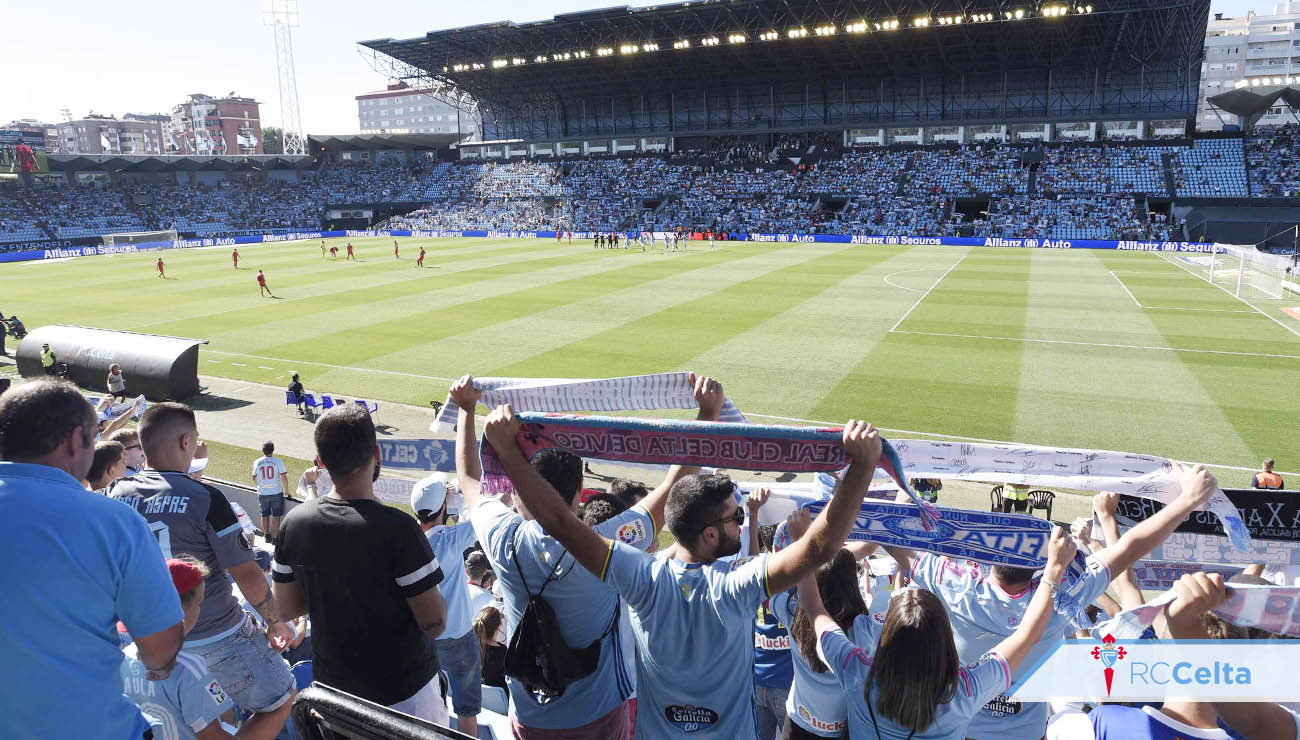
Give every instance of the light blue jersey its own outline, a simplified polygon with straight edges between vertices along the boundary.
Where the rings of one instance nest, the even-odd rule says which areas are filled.
[[[953,627],[955,643],[960,658],[964,663],[976,660],[1014,632],[1023,619],[1035,591],[1033,587],[1017,595],[1009,594],[977,564],[926,553],[914,558],[909,577],[914,584],[931,591],[945,603]],[[1050,711],[1048,704],[1040,702],[1022,702],[997,695],[974,719],[967,734],[976,740],[1037,740],[1043,736]],[[1090,556],[1076,591],[1081,604],[1091,604],[1105,591],[1110,582],[1110,573],[1105,561]],[[1033,666],[1049,650],[1073,630],[1068,618],[1054,612],[1041,638],[1024,661],[1023,666]]]
[[[792,638],[790,651],[794,668],[794,679],[786,704],[787,717],[795,724],[810,733],[824,737],[841,737],[847,727],[847,708],[845,696],[840,684],[834,673],[827,671],[815,673]],[[797,593],[792,590],[774,596],[770,602],[772,611],[782,623],[788,626],[793,624],[798,605]]]
[[[581,566],[534,521],[528,521],[496,499],[483,498],[469,515],[473,527],[503,590],[507,635],[513,635],[527,603],[529,592],[536,594],[557,562],[556,578],[546,588],[544,598],[554,611],[567,644],[574,648],[585,647],[604,635],[598,665],[593,674],[569,685],[562,696],[541,702],[519,682],[507,676],[514,718],[525,727],[541,729],[561,729],[581,727],[607,715],[632,695],[634,683],[624,663],[619,629],[610,629],[620,600],[615,590]],[[636,506],[593,528],[600,535],[643,549],[653,543],[654,521],[645,508]],[[522,581],[513,556],[514,550],[528,587]]]
[[[964,740],[971,720],[984,704],[1010,687],[1010,672],[1006,661],[996,652],[988,653],[977,663],[959,668],[955,694],[952,700],[937,706],[934,722],[926,729],[914,731],[903,727],[882,715],[878,709],[867,707],[863,691],[882,628],[883,615],[857,617],[853,624],[854,640],[850,641],[839,628],[824,631],[819,635],[818,654],[838,680],[847,702],[850,738],[877,738],[882,740]],[[873,710],[876,722],[872,721]]]
[[[121,502],[84,490],[78,481],[62,470],[39,464],[0,462],[0,616],[0,739],[40,736],[63,738],[140,738],[149,726],[139,709],[124,696],[120,668],[123,658],[117,624],[120,619],[135,636],[151,635],[178,625],[183,617],[178,596],[156,540],[142,517]]]
[[[474,615],[470,611],[468,585],[463,566],[465,551],[474,545],[476,538],[472,525],[468,521],[451,526],[439,525],[425,532],[436,558],[444,569],[445,577],[438,586],[446,604],[445,630],[438,640],[448,640],[462,637],[470,631]]]
[[[700,738],[749,738],[757,734],[754,704],[754,619],[758,608],[769,596],[766,569],[768,555],[726,563],[686,564],[674,559],[659,560],[615,541],[602,576],[628,601],[637,645],[637,697],[636,738],[646,740],[688,735]]]
[[[168,678],[161,681],[151,681],[146,678],[147,669],[139,660],[134,644],[124,650],[126,659],[121,668],[125,695],[154,721],[154,740],[194,740],[197,732],[205,728],[233,706],[220,683],[212,675],[201,658],[183,651],[177,655],[176,664]]]

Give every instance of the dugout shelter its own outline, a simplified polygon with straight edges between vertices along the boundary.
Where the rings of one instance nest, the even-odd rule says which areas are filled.
[[[182,400],[196,395],[201,391],[197,372],[198,348],[207,340],[191,339],[64,325],[48,325],[30,331],[18,346],[16,357],[19,373],[25,377],[42,376],[41,345],[49,343],[58,363],[67,365],[66,377],[84,388],[103,393],[109,366],[115,363],[120,365],[126,381],[126,393],[130,396],[144,395],[149,401]]]
[[[549,20],[526,23],[501,22],[430,32],[413,38],[364,41],[361,45],[411,83],[443,92],[449,101],[468,95],[482,116],[484,140],[531,142],[608,139],[632,138],[848,130],[853,128],[1133,120],[1194,120],[1209,0],[970,0],[944,2],[907,0],[713,0],[631,8],[626,6],[559,15]]]

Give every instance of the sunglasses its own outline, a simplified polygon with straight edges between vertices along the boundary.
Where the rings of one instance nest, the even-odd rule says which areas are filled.
[[[728,522],[733,522],[738,526],[742,526],[745,519],[745,514],[742,508],[737,507],[732,514],[709,522],[702,527],[700,532],[712,526],[724,524]]]

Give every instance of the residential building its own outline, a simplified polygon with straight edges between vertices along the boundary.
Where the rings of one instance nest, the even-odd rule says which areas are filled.
[[[1240,18],[1225,18],[1222,13],[1215,13],[1207,27],[1196,125],[1198,130],[1220,130],[1227,124],[1240,124],[1236,116],[1215,109],[1206,102],[1208,98],[1237,88],[1248,87],[1253,88],[1300,84],[1300,1],[1275,4],[1271,15],[1262,15],[1251,12]],[[1256,125],[1277,125],[1300,120],[1300,111],[1290,110],[1281,102],[1258,120]]]
[[[121,119],[111,116],[90,113],[86,117],[57,124],[58,151],[63,153],[93,155],[105,154],[136,155],[162,154],[165,116],[128,114]]]
[[[405,83],[394,83],[385,90],[356,95],[360,134],[408,134],[427,133],[462,134],[462,139],[479,138],[476,117],[430,95],[428,90],[410,87]]]
[[[238,97],[233,92],[227,96],[218,98],[204,94],[191,94],[186,101],[174,106],[167,127],[167,152],[172,154],[233,155],[263,154],[259,102],[250,98]]]

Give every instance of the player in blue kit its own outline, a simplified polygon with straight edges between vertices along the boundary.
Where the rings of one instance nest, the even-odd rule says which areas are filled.
[[[843,445],[852,463],[823,514],[814,521],[805,537],[780,552],[720,563],[720,559],[738,552],[744,512],[736,502],[732,480],[724,475],[694,475],[681,478],[669,492],[664,519],[678,541],[677,557],[660,560],[592,530],[578,520],[547,481],[534,470],[515,443],[520,424],[509,405],[498,407],[486,422],[485,435],[499,455],[520,499],[541,527],[561,543],[586,569],[614,587],[629,605],[637,647],[637,738],[644,740],[688,736],[705,739],[755,738],[753,646],[754,613],[767,598],[788,588],[838,551],[850,530],[882,450],[876,429],[853,419],[843,429]]]

